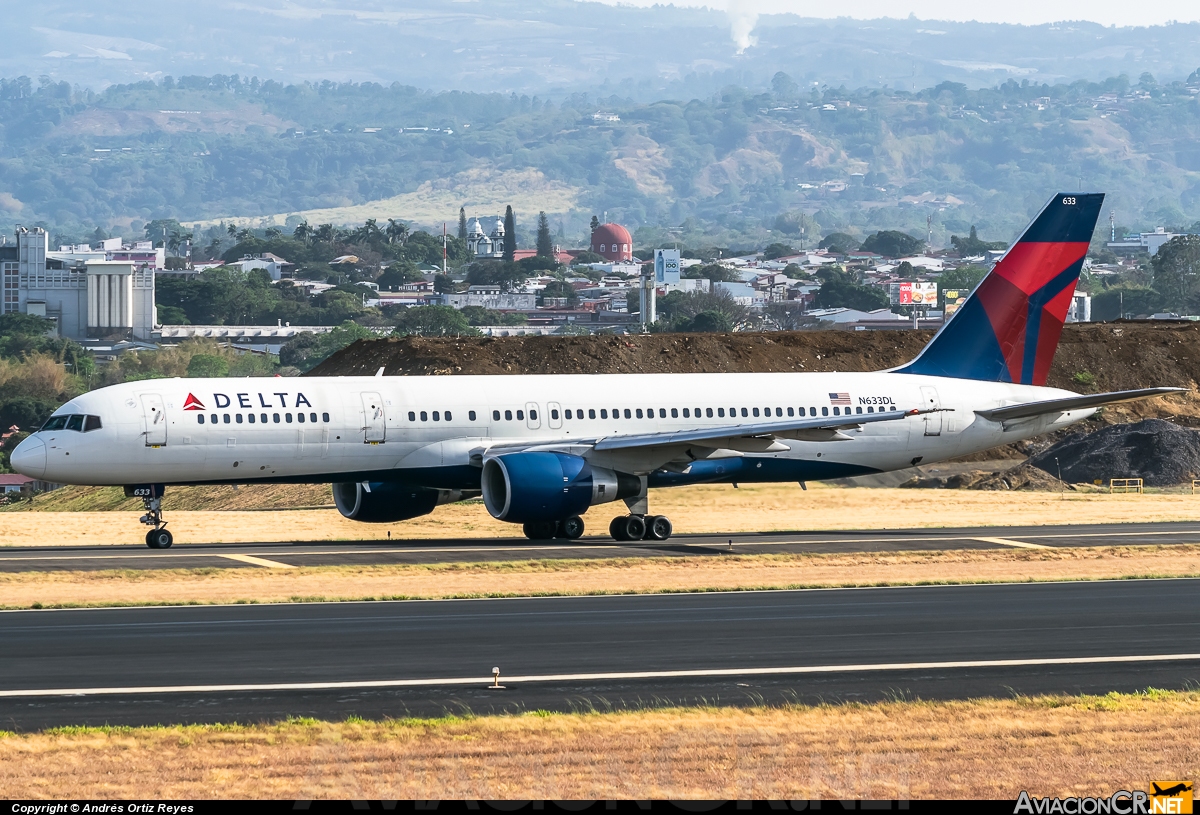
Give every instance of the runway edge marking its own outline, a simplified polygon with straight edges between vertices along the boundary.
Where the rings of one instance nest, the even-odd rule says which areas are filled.
[[[293,569],[297,567],[294,565],[268,559],[242,554],[222,554],[217,556],[219,557],[262,567],[278,569]]]
[[[505,683],[607,681],[605,680],[791,675],[969,668],[1018,667],[1184,661],[1200,661],[1200,654],[1157,654],[1112,656],[867,664],[656,671],[529,675],[504,676]],[[281,691],[421,687],[448,685],[489,685],[493,679],[490,675],[475,677],[294,683],[169,686],[164,687],[148,686],[112,688],[25,689],[0,691],[0,698],[59,696],[133,695],[185,693],[215,693],[249,691]]]
[[[996,537],[975,537],[971,539],[981,542],[990,543],[1003,546],[1033,549],[1049,549],[1056,548],[1042,544],[1037,544]]]

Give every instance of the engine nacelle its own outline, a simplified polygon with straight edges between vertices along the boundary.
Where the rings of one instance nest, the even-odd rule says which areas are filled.
[[[638,477],[591,465],[582,457],[556,452],[523,452],[499,455],[485,459],[481,479],[483,498],[489,513],[497,519],[515,523],[560,520],[585,512],[590,506],[639,495],[641,485]]]
[[[334,500],[338,510],[346,518],[367,523],[388,523],[406,520],[429,514],[437,505],[458,501],[476,494],[466,495],[463,491],[433,489],[388,482],[341,482],[332,484]]]

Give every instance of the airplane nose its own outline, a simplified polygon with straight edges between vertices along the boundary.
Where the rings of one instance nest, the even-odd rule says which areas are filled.
[[[30,436],[23,440],[13,451],[10,457],[10,463],[13,469],[22,474],[35,478],[41,478],[44,474],[46,469],[47,453],[45,445],[40,439],[34,436]]]

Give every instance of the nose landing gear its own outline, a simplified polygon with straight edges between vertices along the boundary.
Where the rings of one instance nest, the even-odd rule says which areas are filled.
[[[139,518],[140,522],[152,527],[146,534],[145,539],[146,544],[149,548],[160,549],[166,549],[171,547],[173,543],[173,536],[166,528],[166,522],[163,518],[161,503],[166,488],[162,485],[139,485],[125,488],[126,497],[141,497],[146,513]]]

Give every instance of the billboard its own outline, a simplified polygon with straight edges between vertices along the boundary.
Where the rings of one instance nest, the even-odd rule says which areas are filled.
[[[943,292],[944,298],[944,313],[947,318],[958,310],[964,304],[969,293],[967,290],[948,289]]]
[[[656,284],[680,283],[680,252],[675,249],[658,249],[655,253],[655,280]]]
[[[936,282],[918,282],[893,283],[890,287],[890,300],[892,305],[927,307],[936,307],[938,298]]]

